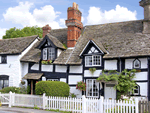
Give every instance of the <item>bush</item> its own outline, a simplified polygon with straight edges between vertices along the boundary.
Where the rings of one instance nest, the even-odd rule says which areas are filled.
[[[14,93],[22,94],[26,94],[26,92],[27,92],[25,87],[21,88],[17,87],[6,87],[0,90],[1,93],[9,93],[11,91],[12,93],[16,92]]]
[[[41,94],[46,93],[46,96],[53,96],[68,97],[69,95],[70,89],[68,84],[64,82],[56,81],[41,81],[37,83],[36,84],[35,91],[37,95],[43,95]]]

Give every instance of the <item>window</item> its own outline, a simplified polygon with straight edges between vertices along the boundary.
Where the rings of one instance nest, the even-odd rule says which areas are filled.
[[[133,68],[135,68],[136,69],[141,67],[141,65],[140,60],[136,59],[133,61]]]
[[[141,86],[137,85],[134,90],[133,93],[133,94],[131,92],[131,95],[135,95],[140,95],[140,87]]]
[[[55,48],[44,48],[43,51],[43,60],[54,60],[55,58]]]
[[[1,63],[7,63],[7,56],[1,56]]]
[[[47,79],[47,81],[59,81],[59,79]]]
[[[85,66],[101,66],[101,56],[99,55],[95,55],[91,56],[85,56]]]
[[[5,88],[3,87],[8,87],[9,85],[9,76],[5,75],[1,75],[0,78],[0,89]]]
[[[86,82],[86,96],[89,97],[93,97],[98,98],[99,96],[99,82],[95,82],[97,81],[94,79],[87,79]]]

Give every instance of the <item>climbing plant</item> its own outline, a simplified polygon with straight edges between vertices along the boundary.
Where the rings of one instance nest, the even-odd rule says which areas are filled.
[[[134,82],[133,78],[135,78],[135,75],[136,69],[134,69],[130,71],[129,71],[126,69],[124,70],[123,71],[119,73],[120,72],[114,73],[110,73],[112,72],[105,73],[103,72],[101,76],[98,78],[97,79],[97,80],[102,81],[107,81],[105,82],[110,81],[116,81],[119,83],[114,86],[114,87],[117,91],[117,99],[120,99],[121,97],[121,95],[129,96],[130,98],[130,93],[128,92],[132,92],[132,94],[136,86],[135,80]]]

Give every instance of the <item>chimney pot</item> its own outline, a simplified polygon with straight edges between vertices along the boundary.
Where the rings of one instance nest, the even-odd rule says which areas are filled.
[[[51,31],[51,28],[48,23],[47,26],[46,24],[43,28],[42,26],[43,33],[43,37],[45,37],[45,35]]]

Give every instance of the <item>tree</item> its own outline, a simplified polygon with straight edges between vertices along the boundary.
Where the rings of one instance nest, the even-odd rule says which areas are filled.
[[[134,90],[136,86],[137,86],[135,81],[132,79],[136,77],[135,76],[136,69],[131,69],[133,70],[129,71],[126,69],[121,72],[122,73],[117,72],[118,74],[112,72],[108,72],[108,74],[106,74],[103,72],[101,76],[98,78],[97,79],[97,80],[102,81],[116,81],[119,83],[114,86],[114,87],[117,91],[117,99],[120,99],[121,97],[121,95],[125,95],[130,97],[130,92],[134,93],[133,92]]]
[[[14,38],[23,37],[35,35],[39,35],[40,38],[42,38],[42,34],[43,34],[42,28],[35,26],[31,27],[25,27],[22,29],[16,29],[16,27],[12,28],[11,28],[8,30],[6,30],[6,35],[3,36],[3,39],[7,39]]]

